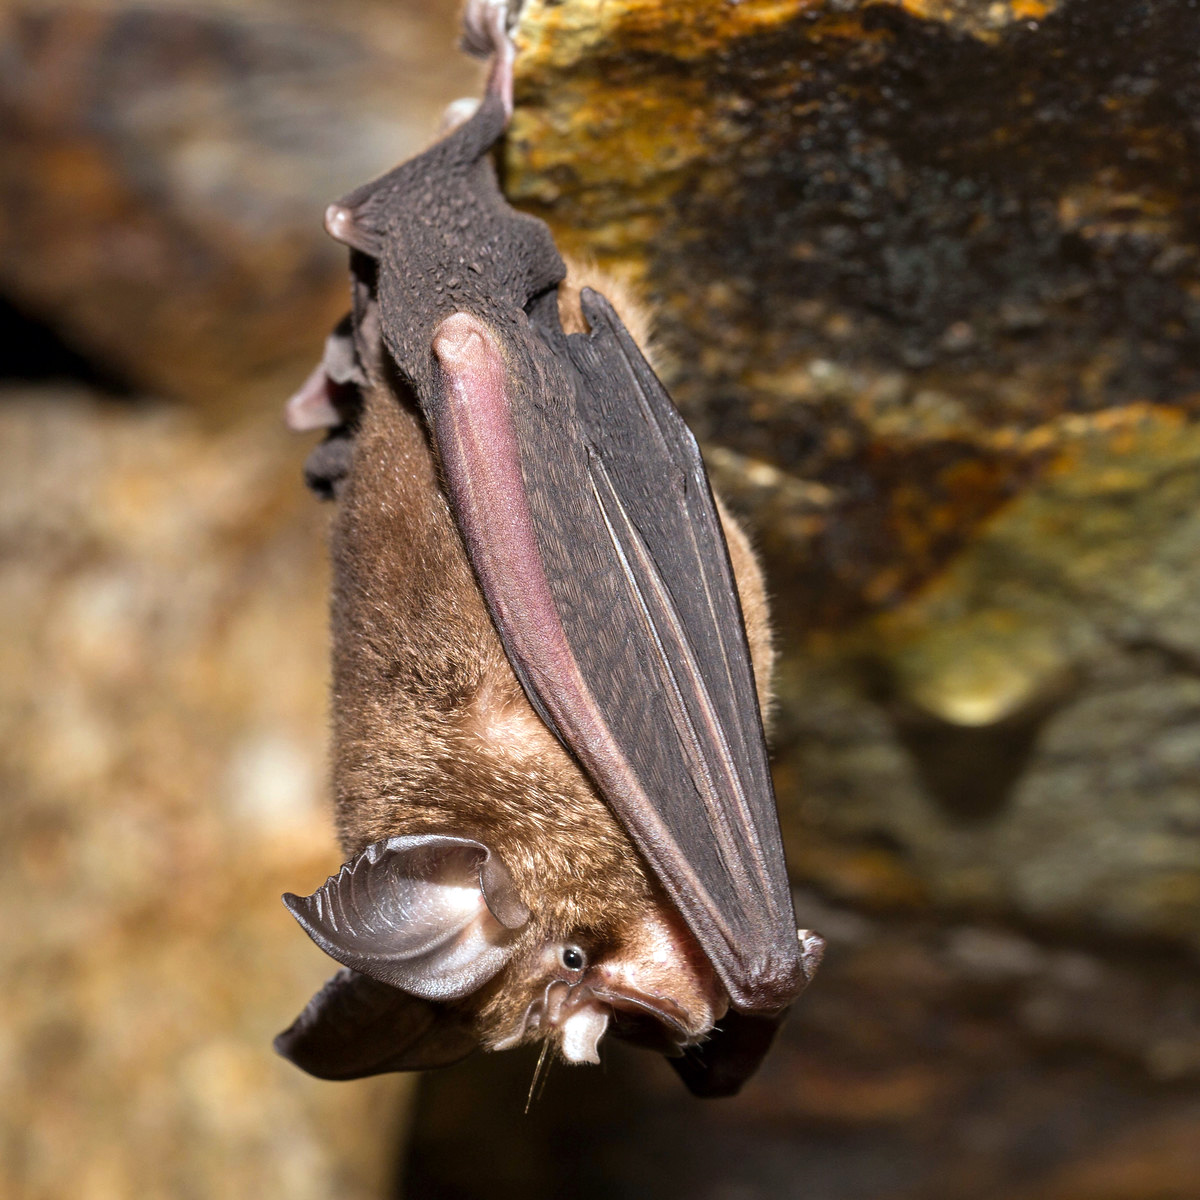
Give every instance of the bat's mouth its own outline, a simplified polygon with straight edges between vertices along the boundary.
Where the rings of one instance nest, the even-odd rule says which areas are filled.
[[[612,1012],[612,1033],[625,1041],[668,1054],[679,1054],[685,1046],[698,1040],[707,1031],[696,1029],[688,1014],[669,998],[638,994],[618,989],[597,989],[592,992],[594,999]]]
[[[495,1046],[501,1050],[531,1038],[553,1036],[558,1042],[564,1057],[571,1063],[599,1062],[599,1041],[609,1029],[622,1040],[670,1055],[678,1055],[686,1047],[702,1039],[709,1031],[707,1027],[700,1028],[678,1004],[666,997],[646,995],[615,987],[597,988],[586,982],[571,984],[557,979],[549,984],[541,997],[528,1007],[520,1031]]]

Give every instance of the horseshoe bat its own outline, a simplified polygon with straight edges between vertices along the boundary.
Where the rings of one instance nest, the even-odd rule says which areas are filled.
[[[667,1053],[689,1087],[700,1095],[732,1094],[756,1068],[785,1012],[813,974],[824,944],[795,926],[743,607],[764,681],[769,659],[761,581],[746,539],[715,502],[695,440],[612,305],[596,290],[563,285],[566,269],[544,224],[507,206],[489,156],[512,115],[512,52],[503,0],[474,0],[466,10],[467,45],[493,57],[483,102],[428,150],[328,207],[326,229],[350,249],[353,311],[330,336],[322,362],[288,405],[291,426],[330,430],[306,467],[311,486],[338,501],[333,528],[334,789],[346,865],[311,895],[283,897],[299,924],[342,967],[275,1044],[281,1053],[315,1076],[337,1079],[446,1065],[472,1051],[543,1040],[570,1062],[595,1062],[605,1032]]]

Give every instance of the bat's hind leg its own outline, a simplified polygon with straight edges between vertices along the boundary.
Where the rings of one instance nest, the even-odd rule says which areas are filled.
[[[476,57],[493,59],[487,85],[488,94],[498,94],[504,102],[506,116],[512,116],[514,46],[509,36],[509,29],[514,25],[521,6],[521,0],[467,0],[463,10],[462,25],[462,47]]]

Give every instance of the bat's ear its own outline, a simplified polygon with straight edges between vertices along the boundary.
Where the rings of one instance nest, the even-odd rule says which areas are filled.
[[[325,984],[290,1027],[274,1040],[277,1052],[308,1073],[322,1079],[345,1080],[394,1071],[423,1070],[448,1065],[468,1055],[477,1045],[475,1037],[450,1012],[350,970],[342,970]]]
[[[493,977],[511,957],[515,932],[525,924],[530,915],[504,863],[484,845],[471,839],[436,835],[396,837],[372,844],[308,898],[287,893],[283,901],[316,944],[341,964],[410,995],[440,1001],[465,997]]]

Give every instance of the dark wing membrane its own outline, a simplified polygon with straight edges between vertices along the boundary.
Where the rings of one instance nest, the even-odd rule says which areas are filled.
[[[709,956],[740,1011],[776,1014],[803,988],[803,977],[753,675],[727,548],[695,440],[607,301],[587,292],[588,335],[563,335],[550,294],[531,311],[538,337],[528,346],[465,338],[473,319],[461,317],[446,323],[461,346],[461,369],[444,353],[443,394],[430,413],[456,515],[508,656],[535,705],[596,783]]]
[[[476,1048],[476,1041],[449,1011],[345,968],[328,981],[288,1029],[275,1038],[275,1051],[309,1073],[321,1079],[348,1080],[387,1072],[424,1070],[457,1062]]]
[[[711,1098],[734,1096],[755,1072],[769,1050],[779,1027],[780,1019],[757,1017],[731,1012],[722,1021],[709,1040],[699,1047],[686,1050],[683,1056],[671,1058],[670,1063],[693,1094]]]
[[[725,540],[695,437],[606,299],[585,289],[582,304],[591,333],[564,338],[566,351],[578,374],[578,414],[587,452],[587,483],[616,564],[620,606],[627,628],[611,640],[596,638],[582,609],[562,603],[563,622],[597,702],[676,843],[649,855],[665,883],[677,872],[679,855],[696,870],[698,881],[682,873],[668,889],[717,965],[723,952],[740,987],[731,990],[746,1008],[790,1002],[798,988],[795,925],[757,696],[740,606]]]

